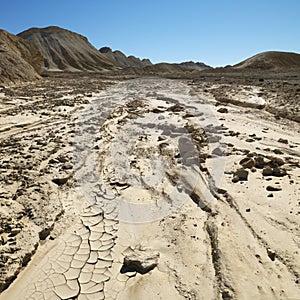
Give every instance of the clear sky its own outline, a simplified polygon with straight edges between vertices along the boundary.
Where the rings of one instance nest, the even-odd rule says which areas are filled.
[[[270,50],[276,50],[296,52],[300,53],[300,0],[147,0],[58,0],[5,0],[1,2],[0,19],[0,28],[15,34],[31,27],[44,27],[52,25],[62,27],[86,36],[95,47],[109,46],[114,50],[120,50],[129,55],[135,55],[141,58],[149,58],[154,62],[178,62],[190,60],[201,61],[213,66],[222,66],[236,63],[259,52]]]

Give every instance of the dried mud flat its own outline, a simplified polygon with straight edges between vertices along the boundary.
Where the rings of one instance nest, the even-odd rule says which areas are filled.
[[[1,299],[222,299],[299,299],[299,276],[300,272],[299,247],[300,151],[299,123],[279,116],[268,109],[284,102],[291,115],[297,115],[299,107],[295,100],[292,105],[278,94],[270,94],[264,87],[236,82],[232,84],[207,81],[181,81],[155,78],[143,78],[120,82],[87,77],[70,79],[49,78],[42,82],[0,90],[1,212],[0,236]]]

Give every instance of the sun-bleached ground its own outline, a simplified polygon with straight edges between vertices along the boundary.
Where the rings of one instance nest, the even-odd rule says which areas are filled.
[[[145,78],[118,83],[101,91],[104,83],[91,90],[95,82],[78,91],[75,84],[69,88],[67,84],[49,83],[47,105],[39,95],[2,95],[1,139],[2,155],[1,215],[5,216],[2,221],[1,246],[2,280],[7,282],[27,264],[14,282],[0,295],[0,299],[231,299],[297,299],[299,292],[299,201],[300,151],[299,123],[283,119],[277,119],[263,108],[268,102],[256,87],[242,86],[234,93],[229,89],[224,97],[231,97],[234,101],[223,103],[215,99],[213,91],[220,85],[211,85],[212,92],[203,92],[203,87],[168,79]]]

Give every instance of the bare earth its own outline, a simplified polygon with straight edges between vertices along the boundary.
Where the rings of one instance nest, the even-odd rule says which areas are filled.
[[[143,78],[120,82],[109,80],[80,78],[74,79],[49,79],[38,83],[0,90],[0,113],[1,175],[0,192],[1,201],[0,246],[0,300],[47,299],[208,299],[300,299],[299,277],[300,271],[299,234],[300,196],[299,180],[300,176],[300,123],[284,118],[274,117],[274,112],[266,108],[275,101],[262,87],[241,84],[228,86],[217,83],[206,83],[155,78]],[[290,110],[298,113],[297,103]]]

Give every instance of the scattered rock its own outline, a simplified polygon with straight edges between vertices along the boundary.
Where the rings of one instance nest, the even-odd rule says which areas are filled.
[[[288,144],[288,140],[287,139],[279,138],[278,141],[279,143]]]
[[[56,178],[52,179],[52,182],[60,186],[66,184],[69,179],[69,177],[63,177],[59,178]]]
[[[243,158],[240,162],[240,163],[244,168],[248,168],[250,169],[254,167],[255,165],[255,161],[251,158],[245,157],[247,158]]]
[[[269,249],[267,249],[267,253],[269,257],[272,261],[275,261],[276,254],[273,250]]]
[[[255,139],[251,138],[247,138],[245,141],[249,143],[251,143],[255,141]]]
[[[268,166],[264,168],[262,172],[263,176],[269,176],[273,175],[273,168],[272,168],[269,166]]]
[[[238,169],[234,174],[234,176],[232,180],[233,182],[242,181],[247,181],[248,179],[248,177],[249,171],[242,168],[240,169]]]
[[[255,157],[255,167],[259,169],[265,168],[263,167],[267,164],[266,163],[264,159],[264,157],[260,156],[256,156],[258,157]]]
[[[278,167],[276,168],[274,168],[273,173],[274,176],[278,177],[282,177],[286,175],[287,175],[287,173],[286,169]]]
[[[138,248],[133,249],[130,247],[125,250],[123,254],[124,254],[124,258],[123,265],[121,269],[121,273],[133,272],[137,272],[141,274],[145,274],[149,272],[154,269],[157,265],[160,254],[158,252],[154,252],[150,250],[143,249],[141,246],[136,247]]]
[[[228,113],[228,109],[224,107],[220,108],[217,110],[217,112],[222,113]]]
[[[280,155],[284,153],[279,149],[274,149],[273,151],[274,153]]]
[[[69,162],[65,163],[62,167],[62,169],[67,170],[74,168],[73,167],[73,165]]]
[[[270,185],[266,187],[266,190],[269,191],[280,191],[283,189],[280,187],[270,186]]]

